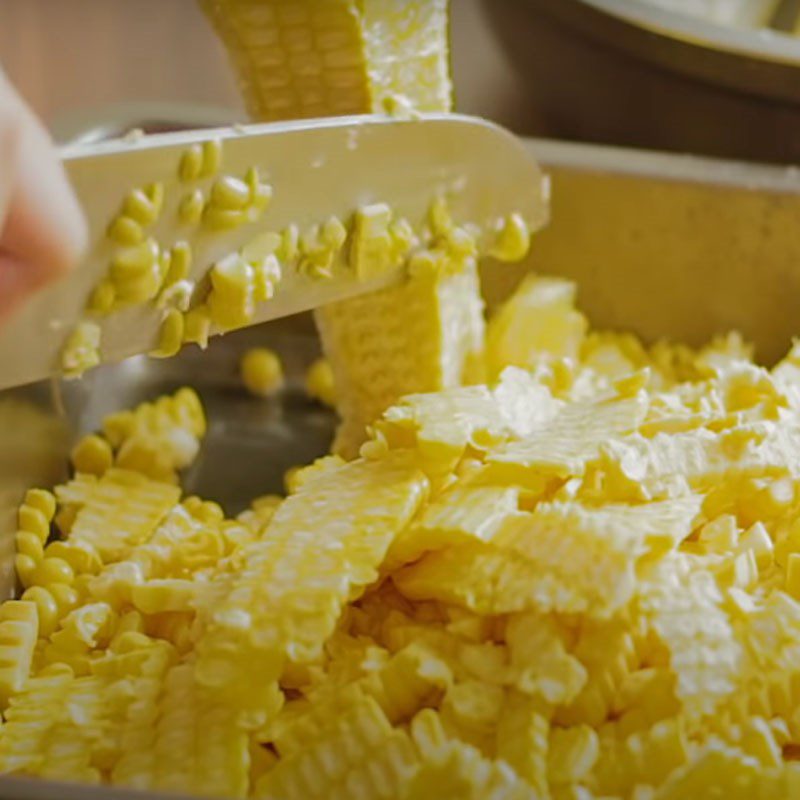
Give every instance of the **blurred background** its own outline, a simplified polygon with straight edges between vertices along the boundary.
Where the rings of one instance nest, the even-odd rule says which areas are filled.
[[[553,137],[788,163],[800,162],[800,0],[451,0],[454,71],[459,111],[492,117],[520,132]],[[184,122],[222,121],[244,115],[225,53],[192,0],[0,0],[0,62],[29,101],[63,139],[105,118],[177,117]]]

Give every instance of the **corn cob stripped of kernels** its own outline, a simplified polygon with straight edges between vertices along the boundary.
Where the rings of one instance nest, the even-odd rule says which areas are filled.
[[[400,3],[390,0],[305,0],[296,3],[285,0],[202,0],[202,5],[225,42],[252,117],[264,120],[374,112],[408,114],[417,111],[448,111],[451,105],[447,33],[447,0],[412,0]],[[483,311],[475,260],[455,252],[452,247],[437,250],[435,258],[420,259],[407,284],[318,309],[316,317],[337,388],[337,406],[343,421],[333,449],[351,459],[366,436],[366,427],[403,394],[449,387],[480,378],[482,373]],[[434,234],[445,238],[451,233],[434,224]],[[360,253],[357,243],[351,246],[351,259]],[[359,274],[372,266],[352,264]]]
[[[547,283],[555,298],[552,332],[537,330],[538,351],[520,357],[517,339],[499,336],[493,357],[502,370],[494,383],[406,397],[384,413],[358,461],[328,456],[295,471],[289,498],[261,497],[236,520],[211,501],[179,495],[177,471],[193,453],[175,459],[175,428],[200,441],[206,424],[197,398],[184,392],[115,416],[74,454],[79,473],[53,492],[30,490],[18,512],[17,566],[24,597],[0,606],[4,719],[0,729],[0,771],[16,774],[231,797],[484,798],[672,799],[710,796],[722,789],[731,798],[795,797],[800,783],[793,756],[800,743],[800,469],[794,444],[800,420],[796,354],[771,371],[753,367],[735,336],[700,350],[634,347],[625,336],[576,329],[571,289]],[[108,459],[141,437],[172,454],[158,470],[148,458],[124,468]],[[498,317],[507,330],[524,330],[529,283]],[[574,333],[569,359],[557,343],[564,329]]]

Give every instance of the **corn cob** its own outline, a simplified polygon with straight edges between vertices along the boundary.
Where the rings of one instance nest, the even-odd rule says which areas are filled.
[[[368,0],[290,1],[286,0],[200,0],[226,44],[252,117],[263,120],[373,112],[447,111],[452,106],[447,47],[447,0]],[[355,457],[368,425],[399,396],[416,391],[429,391],[462,383],[481,358],[483,339],[482,303],[474,260],[447,274],[428,274],[412,277],[408,284],[319,309],[316,317],[337,384],[337,398],[343,422],[334,449],[347,457]]]
[[[206,628],[197,644],[199,677],[202,683],[229,691],[233,704],[253,704],[251,685],[257,682],[266,687],[278,679],[286,663],[314,662],[333,629],[344,604],[377,577],[377,571],[393,538],[404,528],[424,498],[427,483],[423,475],[409,464],[405,453],[379,462],[357,462],[325,470],[309,480],[275,512],[261,540],[246,547],[242,554],[243,566],[235,579],[221,579],[221,592],[200,612]],[[233,652],[249,656],[231,659]]]

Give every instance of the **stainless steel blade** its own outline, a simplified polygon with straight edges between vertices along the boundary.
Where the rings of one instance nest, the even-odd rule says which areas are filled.
[[[85,313],[85,305],[92,288],[106,275],[115,246],[106,236],[107,228],[129,190],[157,181],[165,186],[165,203],[159,219],[149,232],[164,249],[179,240],[189,241],[194,255],[191,278],[200,279],[217,260],[237,250],[262,231],[278,231],[291,223],[303,230],[334,215],[346,220],[363,203],[385,202],[416,226],[422,224],[433,198],[446,192],[455,220],[475,224],[487,230],[508,213],[520,212],[535,230],[547,218],[547,185],[536,163],[514,135],[485,120],[454,115],[429,115],[418,119],[396,120],[379,117],[351,117],[176,133],[69,148],[62,153],[71,179],[89,219],[91,248],[82,266],[65,279],[41,292],[0,332],[0,388],[24,384],[59,372],[59,356],[66,337]],[[188,145],[214,139],[223,141],[222,173],[241,177],[254,165],[275,190],[271,204],[259,221],[222,233],[179,225],[177,206],[190,188],[207,190],[212,178],[190,185],[179,182],[178,163]],[[368,281],[361,280],[342,262],[329,279],[318,280],[288,268],[273,299],[259,305],[253,323],[281,317],[391,284],[403,278],[402,267]],[[150,304],[125,308],[97,321],[102,330],[102,361],[111,362],[151,350],[155,343],[163,313]]]

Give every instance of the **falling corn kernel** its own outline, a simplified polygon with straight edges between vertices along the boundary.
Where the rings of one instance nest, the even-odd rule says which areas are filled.
[[[192,260],[192,254],[191,247],[187,241],[178,241],[171,247],[170,252],[169,269],[164,279],[164,285],[169,286],[183,280],[187,279],[191,270]]]
[[[65,376],[71,378],[78,377],[88,370],[100,364],[100,349],[101,330],[99,326],[87,321],[81,321],[68,337],[61,355],[61,367]]]
[[[323,357],[315,360],[308,369],[305,380],[306,390],[309,396],[330,407],[334,407],[336,398],[333,372],[329,361]]]
[[[98,435],[92,434],[82,438],[71,451],[70,459],[75,470],[79,472],[99,476],[106,472],[113,464],[113,452],[110,444],[105,438]]]
[[[243,382],[248,391],[255,396],[267,397],[276,392],[282,387],[284,380],[282,363],[280,357],[273,351],[267,348],[260,347],[247,350],[241,359],[240,370]]]
[[[160,328],[157,348],[149,352],[150,357],[163,358],[172,357],[179,351],[184,340],[185,326],[183,313],[176,308],[172,308],[167,311]]]

